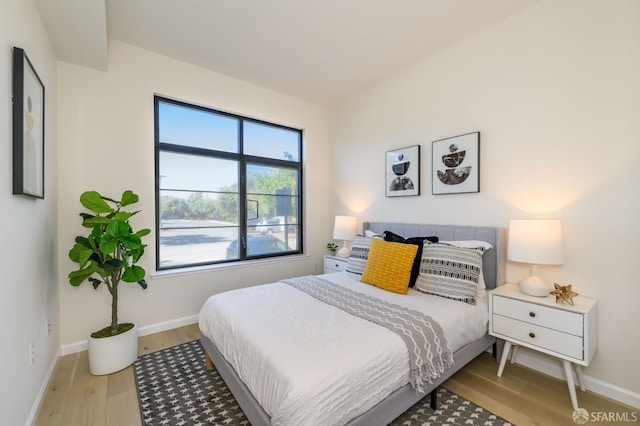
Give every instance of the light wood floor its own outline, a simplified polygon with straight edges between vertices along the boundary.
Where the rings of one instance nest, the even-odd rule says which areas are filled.
[[[575,425],[571,417],[573,410],[571,406],[566,383],[518,365],[507,364],[502,378],[496,378],[497,364],[492,357],[485,353],[473,361],[443,384],[448,389],[517,425]],[[108,376],[93,376],[89,375],[87,351],[61,357],[58,361],[47,390],[36,424],[69,426],[82,425],[110,425],[136,426],[141,424],[137,396],[132,367]],[[199,327],[195,324],[165,332],[139,337],[139,354],[141,355],[200,338]],[[604,412],[631,413],[639,411],[590,392],[584,393],[578,390],[579,405],[590,412]]]

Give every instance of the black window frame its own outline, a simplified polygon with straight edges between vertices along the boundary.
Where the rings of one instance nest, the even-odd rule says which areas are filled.
[[[242,262],[300,254],[304,254],[304,218],[303,204],[304,189],[303,174],[304,168],[303,157],[303,130],[296,128],[236,114],[169,98],[159,95],[154,95],[154,149],[155,197],[156,271],[165,271],[211,265]],[[209,158],[233,160],[238,162],[238,227],[239,231],[238,248],[238,258],[230,259],[222,259],[178,265],[160,266],[160,227],[161,223],[160,200],[160,156],[161,152],[166,152],[193,155]],[[256,255],[247,255],[246,240],[248,235],[247,228],[247,164],[269,167],[277,167],[296,171],[298,175],[297,190],[297,222],[296,249]],[[229,117],[239,121],[238,132],[238,152],[234,153],[190,146],[160,142],[159,103],[166,103],[192,109]],[[244,121],[295,132],[299,134],[298,143],[299,160],[280,159],[244,154],[243,125]]]

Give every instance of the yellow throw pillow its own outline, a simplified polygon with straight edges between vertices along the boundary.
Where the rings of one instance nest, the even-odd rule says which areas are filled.
[[[412,266],[419,246],[411,244],[406,244],[372,239],[367,262],[361,280],[361,282],[373,285],[382,289],[392,292],[406,295],[411,273]]]

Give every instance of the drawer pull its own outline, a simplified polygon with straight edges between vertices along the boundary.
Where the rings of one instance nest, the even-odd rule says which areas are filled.
[[[529,335],[529,337],[534,338],[535,338],[535,334],[532,332],[530,332]]]
[[[535,317],[536,316],[535,312],[530,312],[529,315],[531,317]]]

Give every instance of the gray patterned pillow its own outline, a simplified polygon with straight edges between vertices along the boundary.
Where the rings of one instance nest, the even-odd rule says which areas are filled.
[[[425,242],[423,250],[419,274],[414,288],[426,293],[456,300],[475,305],[475,299],[482,268],[482,257],[484,250],[480,248],[467,248],[438,243],[432,244]]]
[[[355,239],[352,244],[350,257],[349,257],[346,269],[349,273],[350,272],[362,275],[368,259],[369,250],[372,238],[358,235]]]

